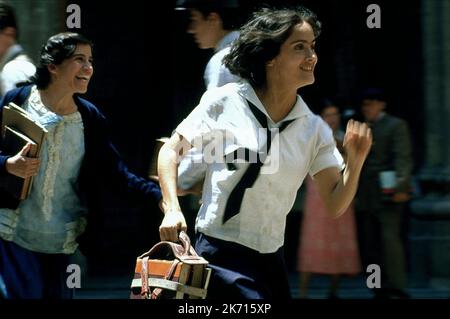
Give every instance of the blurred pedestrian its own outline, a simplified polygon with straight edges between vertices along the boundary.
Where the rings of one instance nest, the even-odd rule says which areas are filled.
[[[238,28],[240,27],[243,14],[239,10],[239,0],[177,0],[176,10],[189,10],[190,16],[190,22],[187,29],[188,33],[192,34],[196,43],[200,49],[213,49],[214,53],[207,63],[204,74],[204,79],[207,90],[214,87],[219,87],[225,84],[239,80],[239,77],[233,74],[224,66],[222,61],[224,56],[228,53],[231,45],[239,36]]]
[[[15,88],[19,84],[24,83],[34,75],[36,69],[30,58],[26,54],[21,45],[17,42],[19,30],[14,10],[11,6],[2,1],[0,4],[0,97],[10,90]]]
[[[204,73],[205,88],[209,89],[222,86],[228,83],[239,81],[239,77],[231,73],[229,69],[225,66],[222,61],[225,55],[228,54],[232,43],[239,37],[238,29],[242,23],[244,14],[239,6],[239,0],[178,0],[176,7],[177,10],[188,10],[190,15],[190,22],[186,31],[193,35],[195,41],[200,49],[213,49],[214,53],[207,63]],[[178,177],[179,195],[184,195],[189,194],[200,195],[203,187],[203,181],[206,171],[206,165],[200,152],[193,148],[184,157],[180,164],[178,172]]]
[[[411,174],[413,165],[411,141],[407,122],[386,112],[387,102],[384,90],[380,88],[370,88],[363,91],[361,110],[365,120],[372,130],[374,143],[362,171],[357,195],[359,208],[357,213],[360,225],[361,253],[365,265],[376,264],[381,267],[381,289],[374,289],[376,297],[387,298],[408,298],[407,290],[407,273],[406,260],[402,228],[404,224],[406,203],[410,200],[411,182]]]
[[[300,235],[300,242],[298,258],[298,270],[300,274],[300,297],[306,299],[312,273],[330,276],[330,281],[328,293],[328,298],[338,298],[338,292],[341,275],[357,275],[361,270],[353,203],[350,204],[344,214],[337,218],[330,216],[314,182],[309,176],[306,180],[306,193]],[[343,147],[344,133],[341,129],[340,114],[339,109],[333,101],[326,99],[320,103],[319,114],[331,128],[339,150],[345,159],[345,152]]]

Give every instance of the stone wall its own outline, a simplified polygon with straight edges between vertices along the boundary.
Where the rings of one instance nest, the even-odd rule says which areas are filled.
[[[7,2],[14,7],[16,13],[16,17],[19,28],[19,38],[18,42],[23,46],[33,60],[37,61],[38,56],[42,44],[52,35],[66,30],[65,27],[66,15],[65,11],[66,5],[65,1],[57,0],[35,0],[31,1],[21,0],[11,0]]]
[[[425,152],[424,164],[417,176],[419,183],[418,196],[411,204],[410,241],[411,261],[410,265],[412,277],[419,279],[432,286],[443,286],[450,287],[450,147],[449,139],[450,133],[450,31],[447,24],[450,19],[450,2],[441,0],[423,0],[421,10],[423,45],[423,63],[424,75],[423,88],[424,92]]]

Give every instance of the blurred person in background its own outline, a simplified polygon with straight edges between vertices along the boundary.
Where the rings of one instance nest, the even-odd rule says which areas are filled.
[[[365,121],[371,127],[373,135],[373,145],[362,171],[357,196],[357,216],[359,227],[361,250],[364,266],[377,263],[381,268],[381,289],[374,288],[375,298],[408,298],[409,296],[405,290],[407,286],[407,272],[403,233],[402,228],[404,224],[406,203],[410,200],[411,184],[411,176],[413,165],[411,140],[407,122],[386,112],[387,102],[384,90],[380,88],[369,88],[363,91],[361,99],[361,111]]]
[[[30,58],[25,54],[24,50],[17,41],[19,31],[14,10],[11,6],[2,1],[0,4],[0,97],[10,90],[16,88],[19,83],[19,85],[26,82],[35,74],[36,69]]]
[[[298,257],[298,270],[300,274],[300,298],[307,298],[308,290],[312,273],[330,276],[330,282],[328,294],[328,298],[333,299],[338,298],[338,292],[341,275],[357,275],[361,270],[353,203],[351,203],[343,215],[337,218],[330,216],[311,177],[306,178],[306,194],[300,234],[300,241]],[[343,145],[344,133],[341,128],[341,117],[339,107],[331,99],[325,99],[319,104],[318,113],[331,128],[337,147],[345,159],[345,153]]]
[[[229,69],[224,65],[222,61],[225,55],[228,54],[232,43],[239,37],[238,29],[242,23],[245,15],[239,5],[239,0],[178,0],[176,6],[176,10],[188,11],[190,16],[190,21],[186,31],[192,35],[196,43],[200,49],[213,49],[214,53],[207,63],[204,73],[204,81],[206,89],[223,86],[228,83],[239,81],[239,77],[231,73]],[[184,157],[180,164],[178,175],[179,196],[189,194],[200,195],[203,187],[203,181],[206,171],[206,164],[203,160],[201,152],[193,148]]]

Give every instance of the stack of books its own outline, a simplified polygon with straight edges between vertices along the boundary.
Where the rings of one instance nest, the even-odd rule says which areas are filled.
[[[33,158],[38,158],[40,153],[41,147],[48,132],[40,123],[35,120],[22,108],[11,102],[3,107],[2,116],[1,132],[2,146],[2,154],[15,156],[28,142],[32,145],[26,156]],[[32,177],[22,178],[11,174],[7,174],[6,178],[2,178],[0,182],[0,186],[17,199],[23,200],[27,197],[31,189],[32,181]]]

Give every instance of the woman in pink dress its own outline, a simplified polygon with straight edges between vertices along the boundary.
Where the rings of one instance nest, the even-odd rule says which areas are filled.
[[[311,274],[321,274],[330,275],[329,298],[337,298],[337,292],[341,275],[357,275],[361,270],[353,205],[350,205],[346,212],[338,218],[333,218],[328,214],[310,175],[306,180],[306,195],[300,237],[298,270],[300,274],[300,298],[306,298]],[[343,152],[342,143],[344,134],[340,129],[340,115],[338,107],[328,100],[323,106],[320,114],[333,131],[339,151]]]

